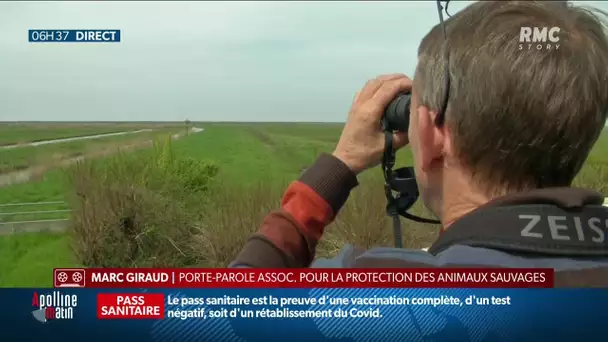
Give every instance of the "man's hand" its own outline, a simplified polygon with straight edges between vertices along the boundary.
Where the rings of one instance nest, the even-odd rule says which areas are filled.
[[[368,81],[362,90],[358,92],[354,100],[346,123],[339,141],[333,155],[341,160],[356,174],[375,166],[381,162],[384,146],[384,134],[381,128],[381,119],[387,106],[399,93],[411,91],[412,81],[403,74],[382,75],[373,80]],[[399,148],[408,144],[407,133],[394,133],[394,147]]]

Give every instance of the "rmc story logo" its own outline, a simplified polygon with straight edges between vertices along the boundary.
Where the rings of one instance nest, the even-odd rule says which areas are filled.
[[[521,27],[520,29],[518,50],[558,50],[560,46],[560,39],[559,35],[560,31],[560,27]]]

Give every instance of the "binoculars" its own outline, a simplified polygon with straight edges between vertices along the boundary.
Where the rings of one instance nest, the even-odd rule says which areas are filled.
[[[385,110],[382,121],[383,129],[386,130],[396,132],[408,132],[411,97],[411,93],[402,93],[392,100]]]

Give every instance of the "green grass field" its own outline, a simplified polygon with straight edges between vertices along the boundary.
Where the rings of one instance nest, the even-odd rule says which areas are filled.
[[[257,228],[258,216],[264,214],[267,206],[277,205],[283,188],[313,162],[319,153],[331,151],[338,140],[342,124],[237,124],[201,123],[194,126],[205,128],[204,132],[191,135],[172,144],[178,154],[212,162],[219,167],[218,181],[243,190],[241,205],[253,201],[252,208],[240,209],[255,212],[254,218],[226,223],[252,226],[243,228],[250,231]],[[0,287],[51,286],[51,268],[79,266],[72,254],[69,237],[65,234],[37,233],[0,236]],[[361,179],[361,184],[332,228],[328,229],[328,233],[320,249],[327,254],[335,252],[345,241],[365,246],[390,244],[390,230],[384,217],[384,202],[380,169],[368,171]],[[61,201],[68,190],[62,171],[57,170],[48,173],[41,179],[33,182],[5,187],[0,192],[0,204],[45,201]],[[576,185],[594,188],[608,194],[608,134],[604,134],[594,149],[587,163],[577,179]],[[427,245],[436,237],[436,230],[425,227],[407,226],[404,233],[410,247],[420,248]],[[261,205],[256,198],[248,199],[247,188],[257,188],[261,184],[270,185],[278,190],[262,200],[265,210],[260,210]],[[411,159],[410,151],[403,149],[398,157],[399,163],[409,163]],[[349,230],[353,222],[374,226],[355,233]],[[241,240],[235,239],[232,244],[238,245]]]

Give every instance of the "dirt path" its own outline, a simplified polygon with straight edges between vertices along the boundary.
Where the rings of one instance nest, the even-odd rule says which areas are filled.
[[[44,145],[60,143],[73,141],[80,140],[85,140],[103,138],[107,137],[125,135],[130,134],[134,134],[153,131],[152,129],[143,129],[139,130],[109,133],[92,135],[66,138],[47,140],[26,143],[9,145],[0,146],[0,149],[11,149],[25,147],[32,147]]]
[[[0,174],[0,187],[5,187],[11,185],[28,182],[29,181],[40,177],[50,170],[67,166],[74,164],[86,158],[97,158],[107,156],[117,152],[118,151],[131,151],[151,146],[154,140],[150,139],[150,140],[141,141],[134,143],[118,146],[120,147],[112,146],[106,149],[103,149],[94,153],[90,153],[86,155],[73,158],[63,159],[52,165],[36,166],[22,170],[4,174]],[[185,136],[185,133],[176,133],[171,136],[172,140],[177,140]],[[192,134],[201,132],[205,129],[193,127],[191,128],[189,133]],[[145,131],[152,131],[149,129],[147,130],[143,130],[131,132],[127,132],[126,134]],[[102,135],[104,136],[116,135],[116,133]],[[37,145],[19,145],[22,146],[39,146]],[[48,140],[47,144],[52,141],[58,141],[56,140]],[[88,136],[91,137],[99,137],[97,136]],[[57,139],[59,140],[66,141],[63,139]],[[72,139],[76,140],[80,139]]]

